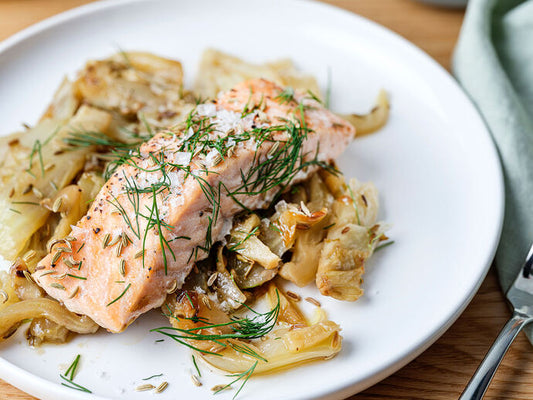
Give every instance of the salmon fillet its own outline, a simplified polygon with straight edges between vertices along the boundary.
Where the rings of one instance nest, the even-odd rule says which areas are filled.
[[[320,166],[333,160],[341,154],[355,134],[353,126],[326,109],[309,95],[282,88],[267,80],[250,80],[221,95],[215,101],[197,106],[183,125],[157,134],[129,157],[121,162],[99,193],[86,216],[79,221],[65,240],[51,244],[50,253],[39,263],[33,278],[51,296],[62,302],[70,311],[90,316],[96,323],[112,332],[121,332],[141,314],[162,305],[168,293],[180,287],[196,261],[207,257],[210,246],[228,234],[234,216],[245,209],[257,209],[267,207],[279,192],[289,185],[304,180]]]

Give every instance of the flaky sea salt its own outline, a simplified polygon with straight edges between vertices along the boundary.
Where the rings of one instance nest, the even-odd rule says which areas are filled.
[[[215,104],[209,103],[204,103],[206,104],[201,104],[197,106],[196,110],[197,110],[198,115],[203,116],[209,117],[213,117],[217,115],[217,112]]]

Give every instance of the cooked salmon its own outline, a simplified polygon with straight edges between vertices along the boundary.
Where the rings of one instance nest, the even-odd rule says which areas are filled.
[[[281,88],[267,80],[249,80],[218,96],[215,101],[198,105],[182,125],[159,133],[126,158],[122,159],[94,201],[87,214],[76,224],[67,238],[50,244],[50,253],[39,263],[33,278],[51,296],[62,302],[71,311],[89,316],[101,326],[112,332],[121,332],[141,314],[162,305],[168,293],[180,287],[196,262],[206,257],[212,244],[223,239],[228,233],[235,215],[245,209],[265,208],[289,185],[305,179],[323,163],[329,163],[341,154],[355,134],[353,126],[326,109],[311,95]]]

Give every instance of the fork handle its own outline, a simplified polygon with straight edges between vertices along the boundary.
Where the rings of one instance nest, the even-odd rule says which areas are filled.
[[[532,318],[520,312],[515,310],[512,317],[503,328],[497,338],[473,376],[463,392],[459,400],[475,400],[482,399],[496,371],[508,349],[515,338],[525,325],[533,320]]]

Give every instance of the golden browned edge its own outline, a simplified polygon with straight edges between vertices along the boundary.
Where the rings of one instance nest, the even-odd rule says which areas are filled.
[[[495,272],[491,270],[478,293],[463,315],[458,320],[440,339],[418,358],[387,379],[350,399],[354,400],[387,399],[428,399],[445,400],[457,398],[510,314],[498,285]],[[446,68],[450,69],[451,54],[457,38],[464,12],[457,10],[444,10],[420,4],[412,0],[327,0],[326,2],[357,13],[390,28],[422,48]],[[533,352],[525,336],[521,334],[511,348],[496,375],[485,399],[533,399]],[[1,0],[0,5],[0,40],[42,19],[73,7],[91,2],[87,0]],[[34,398],[0,380],[0,400],[29,400]]]

